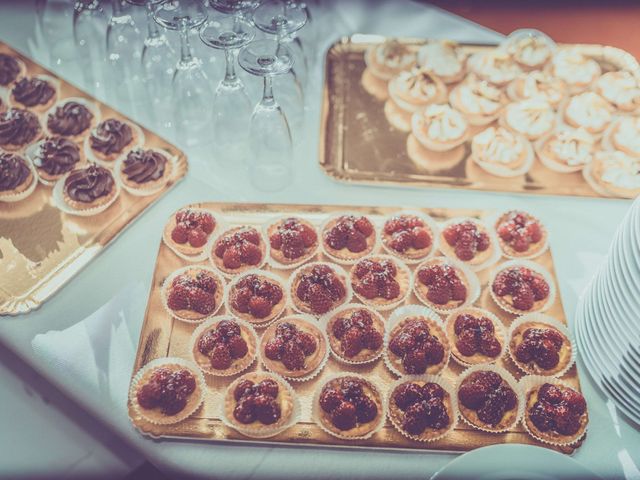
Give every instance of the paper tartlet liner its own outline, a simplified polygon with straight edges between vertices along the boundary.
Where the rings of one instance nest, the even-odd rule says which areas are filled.
[[[258,269],[251,269],[235,277],[228,285],[225,294],[225,304],[226,310],[236,318],[240,319],[250,324],[255,328],[263,328],[268,326],[280,317],[290,304],[289,293],[287,287],[280,277],[269,271]],[[250,275],[254,275],[267,278],[280,286],[283,294],[282,307],[278,310],[273,310],[269,316],[263,319],[255,318],[248,313],[242,313],[233,308],[231,304],[231,293],[234,287],[244,278]]]
[[[499,366],[491,364],[481,364],[472,366],[463,371],[459,376],[455,386],[456,392],[456,397],[459,389],[465,379],[474,372],[483,371],[491,371],[500,375],[502,379],[506,382],[516,395],[518,403],[516,417],[512,424],[502,429],[478,426],[474,424],[464,416],[461,405],[459,408],[459,412],[462,419],[466,424],[478,430],[490,433],[503,433],[508,431],[519,423],[523,417],[525,406],[525,398],[521,387],[512,374],[505,369]]]
[[[40,114],[48,110],[51,106],[56,104],[59,100],[60,96],[60,80],[45,74],[38,74],[30,77],[43,80],[52,86],[55,91],[54,96],[45,104],[39,104],[29,107],[15,100],[14,96],[12,92],[17,81],[11,85],[11,89],[7,89],[9,92],[7,96],[10,107],[17,108],[26,109],[33,112],[33,113]],[[16,80],[20,80],[19,76]]]
[[[537,216],[533,215],[528,211],[517,209],[511,209],[503,211],[491,216],[487,219],[486,223],[494,233],[503,256],[509,259],[516,260],[532,260],[544,254],[549,249],[549,232],[545,225]],[[528,214],[533,219],[537,221],[543,232],[543,245],[533,252],[531,253],[523,253],[519,255],[514,255],[511,251],[506,249],[504,242],[497,233],[498,221],[507,214],[513,211],[521,211]]]
[[[331,313],[340,306],[351,302],[353,295],[349,273],[341,266],[329,262],[319,261],[304,264],[292,272],[287,281],[286,287],[290,301],[290,305],[294,311],[298,313],[315,317],[319,317]],[[315,265],[324,265],[328,266],[336,272],[338,276],[342,278],[345,290],[345,297],[328,312],[321,314],[316,314],[310,311],[307,311],[299,307],[296,302],[297,298],[293,288],[294,284],[298,277],[304,270],[309,269]]]
[[[554,304],[556,296],[556,286],[550,273],[543,267],[537,263],[527,260],[511,260],[501,263],[492,271],[487,288],[493,301],[504,311],[517,315],[523,315],[531,313],[537,313],[546,311]],[[525,267],[542,276],[549,286],[549,294],[544,304],[540,307],[534,310],[528,311],[517,310],[499,299],[493,290],[493,285],[497,275],[502,271],[512,267],[519,267],[517,266]]]
[[[317,236],[317,246],[298,259],[290,263],[281,263],[274,258],[271,253],[273,249],[270,248],[269,257],[267,261],[268,264],[275,269],[284,270],[289,270],[294,269],[316,257],[317,257],[322,241],[321,235],[316,226],[310,221],[301,216],[289,215],[282,215],[268,220],[262,227],[262,232],[263,236],[270,245],[269,228],[274,225],[278,224],[289,218],[296,218],[312,226]]]
[[[226,225],[221,215],[205,208],[201,208],[185,206],[174,211],[168,218],[163,229],[162,239],[164,244],[175,254],[180,258],[189,262],[200,262],[208,258],[208,253],[212,247],[211,241],[218,230],[226,230]],[[209,236],[207,243],[202,247],[202,251],[196,255],[190,255],[180,252],[176,247],[171,237],[171,232],[167,230],[167,225],[174,221],[177,212],[187,208],[193,211],[199,211],[211,214],[215,221],[215,226],[213,231]]]
[[[119,184],[114,177],[114,183],[115,195],[105,203],[95,207],[81,210],[77,210],[68,205],[65,200],[64,187],[67,177],[77,169],[80,168],[87,168],[86,164],[81,167],[77,167],[63,175],[55,184],[52,191],[52,198],[58,209],[67,214],[86,217],[95,215],[104,211],[108,208],[119,198],[121,191]]]
[[[380,242],[384,250],[389,254],[402,260],[407,264],[417,264],[433,256],[439,249],[440,236],[441,230],[437,223],[432,217],[425,213],[413,210],[401,210],[390,214],[383,218],[380,228]],[[410,258],[395,250],[386,245],[383,239],[384,237],[384,225],[394,217],[403,216],[403,215],[419,217],[422,220],[429,231],[432,238],[432,243],[429,251],[427,254],[417,258]]]
[[[200,369],[193,363],[182,358],[174,357],[163,357],[150,361],[135,374],[131,383],[129,391],[129,400],[135,413],[140,417],[146,421],[156,425],[169,425],[177,423],[189,417],[199,409],[203,402],[207,392],[207,385],[204,377]],[[163,366],[171,366],[176,365],[188,369],[194,376],[196,380],[196,389],[199,389],[200,395],[199,401],[191,408],[186,408],[175,415],[167,415],[162,419],[148,417],[145,413],[145,409],[138,404],[137,397],[137,387],[144,375],[153,370]]]
[[[403,436],[414,441],[430,443],[439,440],[455,429],[458,423],[459,412],[457,394],[456,390],[451,382],[441,376],[427,375],[408,375],[395,380],[389,387],[385,403],[387,407],[387,417],[395,429]],[[449,427],[441,434],[426,438],[422,436],[411,435],[404,430],[391,413],[391,402],[393,402],[393,394],[396,388],[403,384],[415,382],[435,383],[442,387],[449,396],[451,412]],[[425,431],[433,430],[428,426]]]
[[[260,371],[247,373],[234,380],[227,388],[220,403],[220,418],[224,425],[248,437],[255,438],[266,438],[274,436],[286,430],[296,424],[299,420],[301,409],[300,401],[296,393],[288,382],[280,375],[270,372],[264,372]],[[293,402],[293,406],[290,418],[284,424],[277,426],[260,424],[260,426],[250,428],[233,419],[227,417],[225,405],[228,396],[233,397],[233,392],[240,381],[244,380],[247,375],[259,375],[262,380],[270,378],[277,382],[279,388],[285,388]]]
[[[457,310],[449,314],[445,320],[445,330],[448,335],[450,325],[453,332],[453,326],[458,316],[465,313],[469,313],[477,317],[481,316],[489,318],[492,322],[494,326],[494,335],[501,343],[502,347],[499,355],[494,358],[490,358],[486,361],[470,362],[464,360],[465,356],[456,354],[457,349],[455,346],[455,338],[448,337],[451,344],[451,357],[457,363],[465,367],[477,365],[485,365],[494,364],[504,356],[508,348],[509,337],[503,323],[497,315],[490,311],[485,309],[473,307],[466,308]]]
[[[579,392],[576,388],[559,379],[536,375],[528,375],[521,378],[519,382],[523,396],[526,403],[528,393],[533,389],[545,383],[563,386]],[[572,445],[576,443],[586,435],[588,428],[588,406],[585,414],[587,417],[587,422],[585,425],[583,430],[563,441],[558,441],[554,442],[541,436],[535,434],[529,427],[526,420],[527,414],[526,407],[523,413],[522,420],[522,424],[527,433],[535,439],[549,445],[560,446]]]
[[[476,274],[466,265],[459,261],[443,256],[437,256],[426,260],[418,265],[414,271],[414,282],[413,291],[419,301],[431,309],[438,313],[445,314],[470,306],[478,299],[481,289],[480,282]],[[419,285],[420,281],[418,276],[418,272],[422,267],[444,263],[449,263],[462,272],[465,278],[467,286],[467,298],[462,304],[456,307],[447,308],[433,303],[426,298],[420,291]]]
[[[502,256],[502,249],[494,229],[490,225],[479,219],[468,217],[457,217],[448,220],[441,224],[441,233],[450,225],[456,224],[468,221],[480,226],[480,230],[489,235],[490,246],[493,250],[492,254],[483,262],[476,264],[471,263],[471,261],[467,262],[460,259],[455,255],[454,246],[446,244],[446,248],[441,248],[440,250],[444,256],[468,266],[469,269],[475,272],[483,270],[493,265],[499,261]],[[443,243],[443,246],[446,242],[446,238]]]
[[[324,368],[329,358],[329,354],[331,349],[329,343],[326,332],[322,329],[320,324],[314,317],[307,315],[294,314],[279,319],[270,326],[271,327],[278,322],[284,322],[290,320],[295,322],[303,322],[309,325],[319,332],[321,341],[325,343],[325,351],[324,355],[316,368],[309,372],[305,375],[300,377],[294,377],[288,376],[282,373],[274,372],[270,368],[269,364],[265,359],[269,361],[264,354],[263,348],[266,344],[266,337],[263,333],[258,346],[258,358],[260,362],[267,371],[278,375],[291,382],[302,382],[310,380],[316,377]]]
[[[20,192],[16,193],[9,194],[6,192],[0,192],[0,203],[4,202],[9,203],[13,203],[18,202],[25,199],[31,195],[35,190],[38,184],[38,175],[35,168],[29,160],[29,159],[19,154],[16,154],[23,158],[25,163],[31,174],[31,181],[28,187],[24,190]]]
[[[317,231],[320,245],[320,251],[332,261],[342,265],[352,265],[356,263],[362,258],[378,250],[379,248],[380,239],[379,230],[369,215],[360,214],[362,213],[346,211],[332,215],[325,220]],[[324,235],[329,223],[341,217],[354,215],[356,218],[364,216],[370,221],[373,227],[373,244],[368,248],[361,252],[355,253],[349,251],[350,254],[354,255],[354,258],[343,258],[330,251],[330,247],[325,246]]]
[[[257,357],[257,353],[259,346],[259,339],[254,329],[251,324],[232,315],[220,315],[209,318],[206,322],[200,324],[193,332],[189,344],[189,352],[192,357],[192,361],[205,373],[213,376],[226,377],[238,375],[248,369],[255,361]],[[209,366],[207,368],[196,361],[194,352],[197,348],[197,344],[200,336],[208,330],[213,330],[222,320],[228,320],[236,322],[247,330],[253,341],[254,347],[253,355],[248,359],[236,359],[243,361],[239,364],[243,367],[234,369],[233,366],[225,370],[217,370]]]
[[[34,162],[40,155],[40,147],[45,142],[48,137],[45,137],[25,149],[25,155],[33,166],[40,183],[46,186],[54,186],[60,178],[70,172],[62,173],[58,178],[53,180],[45,179],[40,173]],[[74,165],[70,171],[79,168],[85,168],[87,166],[86,158],[83,154],[81,149],[78,146],[80,160]],[[118,180],[114,176],[114,180]]]
[[[205,246],[206,257],[213,268],[214,268],[226,278],[230,279],[242,274],[250,270],[260,269],[266,264],[267,260],[270,256],[270,243],[265,237],[260,227],[248,224],[244,225],[240,225],[226,226],[220,230],[216,227],[212,233],[207,244]],[[215,246],[222,237],[229,233],[241,230],[246,228],[250,228],[256,230],[264,247],[262,257],[259,263],[252,265],[248,265],[244,264],[233,272],[222,265],[217,265],[214,259],[215,255]]]
[[[371,380],[360,374],[345,371],[339,373],[333,374],[325,378],[316,388],[313,396],[312,405],[312,417],[315,423],[325,432],[331,436],[345,440],[362,440],[370,438],[384,427],[387,414],[387,409],[385,399],[379,387]],[[348,435],[348,430],[341,434],[331,430],[325,426],[321,419],[321,414],[322,410],[319,402],[322,391],[325,385],[332,381],[345,377],[353,377],[361,380],[377,393],[380,409],[377,418],[377,425],[369,432],[363,435]]]
[[[152,150],[164,156],[167,160],[165,167],[165,171],[161,179],[150,182],[153,186],[149,189],[145,183],[139,184],[139,187],[130,186],[125,180],[122,170],[123,164],[126,159],[128,154],[132,150],[128,150],[115,161],[115,166],[113,166],[113,172],[116,179],[124,190],[135,196],[147,196],[156,194],[165,188],[171,177],[173,171],[177,165],[177,160],[176,156],[171,154],[166,150],[155,148],[148,148],[147,150]],[[103,161],[100,165],[110,168]]]
[[[378,311],[366,305],[350,303],[349,304],[343,305],[326,314],[320,318],[320,327],[326,334],[328,338],[330,334],[329,329],[330,320],[344,312],[351,310],[360,309],[365,310],[370,313],[373,317],[379,320],[383,328],[382,332],[383,340],[387,330],[386,321]],[[340,352],[333,349],[331,342],[329,340],[328,345],[335,359],[342,363],[350,365],[359,365],[371,363],[377,360],[382,356],[384,349],[384,340],[383,344],[377,353],[369,358],[364,360],[355,361],[342,356]]]
[[[89,100],[81,97],[68,97],[57,101],[51,108],[42,114],[41,123],[44,130],[47,136],[62,136],[78,143],[101,121],[101,113],[99,108],[96,104]],[[48,125],[48,119],[50,115],[54,114],[57,108],[62,106],[70,102],[75,102],[85,106],[93,115],[90,125],[86,130],[76,135],[63,135],[49,130]]]
[[[572,367],[575,362],[577,351],[577,347],[567,327],[559,321],[551,316],[539,313],[530,313],[517,318],[511,325],[508,332],[507,343],[507,350],[510,358],[520,371],[527,375],[531,375],[542,376],[546,378],[551,377],[561,377]],[[549,374],[539,373],[534,373],[526,370],[520,361],[517,360],[513,351],[511,351],[510,344],[516,329],[522,325],[530,322],[533,323],[544,323],[557,330],[569,340],[571,352],[570,358],[566,366],[557,372]]]
[[[198,324],[214,317],[224,303],[224,299],[227,293],[226,283],[224,279],[217,270],[205,265],[190,265],[178,269],[174,271],[168,276],[164,280],[160,291],[161,295],[162,305],[169,316],[180,321],[193,324]],[[197,319],[190,319],[182,317],[168,307],[168,291],[176,277],[191,270],[201,270],[210,273],[217,281],[218,288],[222,288],[222,295],[220,300],[216,305],[213,311],[207,315]]]
[[[430,321],[430,329],[435,323],[435,327],[439,330],[439,339],[443,340],[444,354],[443,364],[435,371],[428,371],[435,365],[429,365],[425,374],[437,376],[441,375],[447,367],[449,363],[451,355],[451,347],[450,340],[446,333],[443,322],[439,315],[429,308],[422,305],[406,305],[395,310],[388,319],[385,332],[383,347],[383,358],[385,365],[394,376],[405,377],[411,375],[397,369],[392,362],[390,356],[389,344],[391,339],[391,333],[401,322],[410,317],[424,317]]]
[[[375,297],[387,303],[379,304],[374,302],[375,299],[368,299],[362,296],[352,287],[353,295],[361,302],[365,305],[375,310],[382,311],[390,310],[401,304],[407,299],[411,292],[413,283],[413,275],[408,266],[397,257],[383,254],[372,254],[360,259],[359,262],[367,259],[379,261],[388,260],[395,264],[399,276],[402,271],[406,279],[407,283],[405,287],[405,292],[398,298],[392,301],[388,301],[380,297]],[[349,275],[349,281],[352,282],[356,277],[354,272],[355,264]]]
[[[89,131],[83,142],[83,150],[86,158],[91,161],[107,168],[114,168],[120,157],[125,156],[129,152],[138,148],[144,148],[146,139],[143,130],[136,124],[129,121],[117,119],[120,121],[127,124],[133,130],[133,139],[131,144],[125,146],[122,152],[113,160],[103,160],[96,155],[90,145],[91,132],[95,129],[100,122],[96,123],[96,127]],[[167,152],[160,150],[163,155],[168,156]]]

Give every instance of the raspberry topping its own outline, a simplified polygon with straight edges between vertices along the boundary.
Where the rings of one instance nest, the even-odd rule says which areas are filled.
[[[272,360],[281,361],[287,369],[293,371],[305,369],[306,357],[312,355],[317,349],[317,342],[313,335],[303,331],[292,323],[286,322],[282,322],[276,327],[275,336],[266,343],[265,348],[265,356]]]
[[[344,316],[341,316],[333,323],[332,330],[333,335],[340,341],[341,352],[344,357],[351,358],[359,354],[362,350],[367,349],[375,352],[381,348],[383,341],[382,333],[375,326],[371,315],[366,309],[357,309]]]
[[[522,341],[516,346],[514,354],[516,359],[523,363],[535,362],[541,369],[551,369],[557,366],[559,362],[559,352],[563,344],[563,337],[555,328],[528,328],[524,331]]]
[[[437,429],[446,428],[450,422],[450,418],[444,403],[445,391],[436,383],[427,383],[422,386],[416,383],[408,382],[400,385],[395,389],[392,395],[393,401],[398,408],[404,412],[404,417],[401,424],[401,428],[411,435],[419,435],[423,433],[426,428]]]
[[[235,419],[244,424],[249,424],[258,421],[265,425],[271,425],[277,422],[281,417],[281,409],[277,399],[279,388],[278,383],[271,379],[266,379],[257,384],[251,381],[246,379],[239,382],[234,391],[234,397],[237,402],[233,412]]]
[[[424,374],[429,365],[437,365],[443,361],[445,352],[444,346],[438,338],[430,333],[429,327],[427,323],[418,319],[414,319],[409,321],[397,332],[391,338],[389,344],[389,350],[402,359],[402,364],[407,374]]]
[[[299,282],[295,292],[296,297],[301,301],[308,305],[312,312],[316,314],[323,314],[329,311],[346,296],[346,290],[342,281],[331,267],[327,265],[315,265],[301,273]]]
[[[537,219],[525,212],[521,211],[511,211],[506,214],[497,226],[497,232],[500,238],[515,251],[521,253],[526,252],[532,244],[535,244],[541,241],[543,237],[543,231],[541,226]]]
[[[364,424],[374,421],[378,414],[378,408],[376,403],[370,396],[366,394],[363,387],[365,384],[361,379],[347,377],[338,379],[324,386],[321,392],[319,402],[323,411],[329,414],[331,423],[338,429],[343,431],[352,429],[360,424]]]
[[[198,248],[205,245],[209,236],[214,230],[216,223],[215,219],[210,213],[196,210],[186,209],[182,209],[175,214],[176,225],[171,232],[171,237],[174,242],[178,244],[185,244],[188,242],[191,247]]]
[[[280,251],[286,259],[294,260],[303,256],[311,248],[317,243],[317,235],[314,229],[307,224],[295,218],[288,218],[278,225],[277,230],[269,238],[272,249]]]
[[[458,397],[461,404],[470,409],[477,411],[478,419],[488,425],[495,426],[501,421],[507,411],[514,409],[517,405],[517,398],[515,393],[510,387],[497,373],[490,371],[480,371],[473,373],[463,381],[458,391]]]
[[[256,229],[252,227],[244,227],[234,232],[225,234],[217,240],[214,249],[214,253],[218,258],[222,259],[224,267],[228,269],[237,269],[245,265],[258,265],[262,259],[263,254],[260,248],[261,240],[260,235]]]
[[[195,391],[196,385],[196,381],[194,375],[189,371],[185,369],[173,371],[167,367],[162,367],[155,370],[148,381],[136,393],[138,404],[145,409],[151,409],[159,407],[164,415],[176,415],[186,407],[188,397]]]
[[[186,273],[178,275],[172,282],[167,300],[168,307],[172,310],[189,310],[204,315],[209,315],[216,309],[216,302],[215,297],[218,287],[216,280],[211,273],[201,270],[194,277]]]
[[[493,291],[497,296],[502,297],[506,295],[511,295],[513,300],[513,307],[519,310],[527,311],[533,308],[535,301],[540,301],[547,298],[550,290],[549,286],[543,277],[539,274],[525,267],[520,267],[514,266],[500,272],[496,277],[492,286]]]
[[[426,296],[429,301],[438,305],[445,305],[451,301],[462,303],[466,300],[467,294],[467,289],[456,269],[447,263],[424,266],[417,271],[418,281],[428,288]]]
[[[341,250],[346,248],[353,253],[359,253],[367,250],[367,239],[374,234],[374,228],[370,220],[363,216],[359,217],[351,215],[345,215],[338,218],[333,226],[324,232],[324,241],[329,247],[335,250]]]
[[[456,346],[461,355],[466,356],[471,356],[478,353],[494,358],[498,356],[502,349],[500,342],[496,339],[494,325],[490,319],[483,316],[479,317],[466,313],[457,316],[454,325],[454,330],[457,337],[456,342]]]
[[[388,238],[385,238],[385,243],[392,249],[400,253],[403,253],[411,248],[418,250],[429,248],[432,244],[431,232],[425,224],[423,220],[416,216],[410,215],[399,215],[393,217],[386,222],[384,226],[384,232]]]
[[[209,357],[212,369],[224,370],[230,368],[234,359],[239,359],[244,357],[248,352],[248,347],[246,341],[242,338],[240,326],[237,322],[229,320],[222,320],[216,325],[215,329],[207,330],[199,339],[197,345],[198,351],[205,356]]]
[[[353,283],[353,288],[358,294],[367,299],[382,298],[389,301],[396,299],[401,295],[400,283],[396,280],[397,272],[396,264],[392,261],[386,259],[380,260],[363,259],[356,264],[353,271],[356,279]]]
[[[231,306],[240,313],[248,313],[255,318],[261,319],[266,318],[272,313],[273,306],[279,303],[283,297],[282,287],[273,281],[257,275],[251,274],[239,280],[230,293]]]
[[[553,385],[545,382],[540,388],[538,392],[538,398],[534,405],[529,409],[530,420],[541,432],[554,431],[563,435],[574,435],[581,429],[580,418],[586,411],[586,403],[584,398],[579,392],[567,387]]]
[[[476,223],[471,221],[464,221],[459,223],[451,224],[443,231],[443,235],[447,243],[453,248],[456,255],[461,261],[471,261],[476,256],[478,252],[484,252],[490,247],[490,240],[488,234],[480,229]]]

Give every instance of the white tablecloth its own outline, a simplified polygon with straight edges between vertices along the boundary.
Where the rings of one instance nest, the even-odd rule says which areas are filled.
[[[252,189],[243,177],[218,169],[211,174],[213,161],[208,150],[189,151],[192,169],[187,179],[146,214],[41,309],[23,317],[4,319],[0,323],[0,339],[9,347],[121,436],[123,440],[159,467],[168,471],[224,478],[297,478],[426,478],[453,458],[453,454],[372,451],[322,448],[271,447],[175,441],[154,441],[140,435],[131,425],[126,414],[126,392],[162,226],[169,212],[192,201],[220,201],[405,205],[462,208],[527,208],[540,216],[551,232],[550,240],[560,278],[560,290],[568,317],[573,317],[577,297],[595,271],[609,245],[610,237],[630,203],[621,201],[530,196],[423,189],[376,188],[335,183],[317,167],[321,66],[317,63],[308,95],[308,139],[297,150],[294,182],[283,191],[267,195]],[[320,31],[318,51],[323,51],[339,36],[357,32],[450,38],[461,41],[490,42],[500,38],[495,33],[429,6],[405,2],[325,2],[315,17]],[[640,433],[622,419],[595,387],[578,362],[590,411],[590,431],[584,446],[575,454],[574,458],[605,478],[639,478]],[[27,52],[31,33],[14,29],[9,16],[0,14],[0,38]],[[99,313],[81,322],[104,304],[108,315]]]

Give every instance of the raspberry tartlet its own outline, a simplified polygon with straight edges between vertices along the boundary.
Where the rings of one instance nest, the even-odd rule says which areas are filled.
[[[195,365],[180,358],[160,358],[150,362],[137,373],[132,382],[129,394],[129,400],[137,416],[153,424],[166,425],[177,423],[192,415],[201,406],[205,393],[206,385],[202,374]]]
[[[468,369],[462,374],[457,389],[459,408],[462,418],[473,427],[490,432],[504,432],[517,424],[521,416],[523,401],[518,385],[514,378],[504,369],[490,365],[479,365]]]
[[[180,320],[188,322],[199,322],[215,314],[223,302],[224,290],[224,281],[216,271],[208,267],[200,266],[188,266],[180,269],[172,273],[164,282],[162,292],[163,302],[167,311],[174,317]]]
[[[472,304],[477,298],[480,290],[478,278],[473,272],[460,262],[444,257],[435,257],[422,263],[416,268],[414,278],[414,292],[420,301],[437,312],[446,313],[461,307]]]
[[[273,266],[277,268],[293,268],[303,263],[314,256],[318,249],[319,244],[317,232],[311,223],[299,217],[287,217],[276,221],[270,224],[267,228],[267,235],[270,245],[270,255],[273,262]]]
[[[570,340],[567,328],[554,318],[543,314],[530,314],[519,317],[511,326],[509,333],[509,355],[518,368],[526,374],[546,376],[561,376],[573,365],[575,357],[575,348]]]
[[[266,329],[262,337],[260,346],[261,358],[264,365],[268,370],[290,380],[299,381],[307,380],[318,374],[326,362],[328,355],[327,337],[319,328],[316,321],[310,317],[298,316],[290,316],[277,321]]]
[[[548,237],[546,229],[540,220],[527,212],[516,210],[511,210],[499,216],[495,223],[495,230],[497,234],[500,245],[505,256],[512,258],[530,259],[538,256],[545,252],[548,246]]]
[[[367,307],[355,304],[348,304],[337,309],[324,318],[322,323],[326,325],[326,330],[331,350],[338,360],[350,364],[359,364],[366,363],[376,360],[381,354],[383,349],[385,326],[384,318],[374,310]]]
[[[489,311],[477,308],[466,308],[452,313],[447,317],[445,328],[450,341],[453,358],[462,365],[467,366],[479,364],[487,364],[496,362],[504,353],[507,341],[507,336],[503,325],[500,319]]]
[[[251,372],[243,375],[230,384],[224,395],[223,422],[228,426],[249,437],[258,438],[267,438],[278,434],[295,424],[300,410],[298,400],[292,388],[280,376],[266,372]]]
[[[588,421],[587,405],[584,396],[573,388],[566,384],[557,380],[536,376],[527,376],[520,380],[525,395],[526,403],[523,422],[526,430],[535,438],[543,442],[555,445],[570,445],[581,439],[586,432]]]
[[[438,229],[436,223],[429,217],[422,214],[406,212],[401,212],[387,218],[382,229],[381,237],[384,249],[391,254],[399,257],[409,263],[413,263],[418,262],[428,257],[437,247],[437,241]]]
[[[314,415],[322,429],[328,433],[339,438],[351,440],[369,438],[384,424],[385,412],[382,397],[378,389],[373,383],[362,376],[353,374],[335,376],[327,381],[318,389],[314,398]]]
[[[230,316],[215,317],[199,326],[192,334],[190,350],[196,363],[203,372],[216,376],[229,376],[238,374],[248,368],[254,361],[256,357],[258,341],[256,333],[248,323],[236,319]]]
[[[456,218],[448,221],[442,226],[440,246],[440,250],[447,256],[468,265],[471,270],[478,271],[484,269],[498,261],[500,254],[496,239],[489,228],[481,221],[471,218]]]
[[[443,437],[455,427],[458,414],[456,396],[452,387],[447,381],[439,377],[425,375],[404,377],[395,382],[391,389],[388,401],[388,416],[394,427],[403,435],[416,441],[429,442]]]
[[[268,246],[259,230],[250,226],[239,226],[228,230],[220,234],[213,243],[210,254],[210,260],[214,266],[218,268],[224,274],[229,276],[238,274],[254,268],[260,268],[266,260],[268,253]]]
[[[300,312],[320,316],[339,306],[351,300],[351,292],[346,272],[339,266],[321,262],[316,262],[301,266],[292,274],[289,287],[293,308]]]
[[[411,272],[408,267],[392,256],[384,255],[371,255],[358,261],[351,270],[351,286],[354,293],[360,301],[378,310],[390,310],[405,300],[411,289]]]
[[[190,261],[200,261],[206,258],[205,247],[210,237],[215,230],[219,223],[212,213],[207,210],[193,207],[187,207],[179,210],[171,216],[164,229],[163,234],[163,241],[174,253],[184,259]]]
[[[385,341],[385,363],[393,373],[400,376],[410,374],[440,374],[447,366],[450,354],[450,345],[440,319],[437,315],[424,307],[408,306],[396,310],[389,319],[390,323]]]
[[[339,263],[348,264],[354,263],[360,258],[372,252],[376,246],[377,238],[375,228],[370,219],[365,216],[350,214],[341,214],[333,217],[326,221],[321,230],[323,252],[332,259]]]
[[[490,292],[493,299],[502,309],[510,313],[518,315],[528,313],[544,311],[552,305],[555,299],[555,287],[549,273],[542,267],[535,263],[527,261],[509,261],[498,266],[490,282]]]
[[[287,300],[284,286],[279,278],[271,273],[258,270],[251,270],[238,277],[229,287],[226,303],[228,310],[236,316],[258,327],[265,326],[281,315],[286,306]]]

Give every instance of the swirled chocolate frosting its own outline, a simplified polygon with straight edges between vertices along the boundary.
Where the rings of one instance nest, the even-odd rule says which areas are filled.
[[[79,135],[90,127],[93,116],[91,112],[86,106],[74,101],[69,101],[62,105],[57,107],[53,113],[48,116],[47,125],[50,131],[59,135]]]
[[[10,153],[0,153],[0,191],[7,191],[15,189],[26,181],[30,175],[30,171],[24,158],[18,155]]]
[[[4,54],[0,54],[0,85],[5,85],[5,86],[14,81],[20,72],[20,67],[16,59],[9,55]]]
[[[73,169],[75,165],[80,161],[80,154],[79,147],[73,142],[63,137],[50,137],[41,143],[37,156],[32,160],[35,166],[50,175],[59,175],[67,172]]]
[[[102,166],[92,165],[86,168],[76,170],[69,174],[66,179],[64,185],[64,189],[67,195],[73,200],[84,203],[90,203],[99,198],[109,195],[112,191],[115,185],[113,177],[110,171]]]
[[[133,133],[131,127],[127,124],[115,119],[107,119],[99,124],[97,128],[92,133],[90,137],[90,142],[91,148],[105,155],[120,153],[133,139]]]
[[[128,180],[138,183],[144,183],[160,179],[164,174],[167,162],[167,158],[157,151],[151,150],[136,149],[130,152],[124,161],[122,171]]]
[[[20,146],[28,144],[37,137],[40,130],[40,125],[37,116],[33,113],[22,109],[12,108],[1,114],[0,115],[0,145],[13,145]]]
[[[33,107],[37,105],[43,105],[50,101],[55,94],[55,88],[48,82],[39,78],[31,77],[33,78],[23,78],[14,85],[12,92],[14,99],[19,103],[28,107]]]

